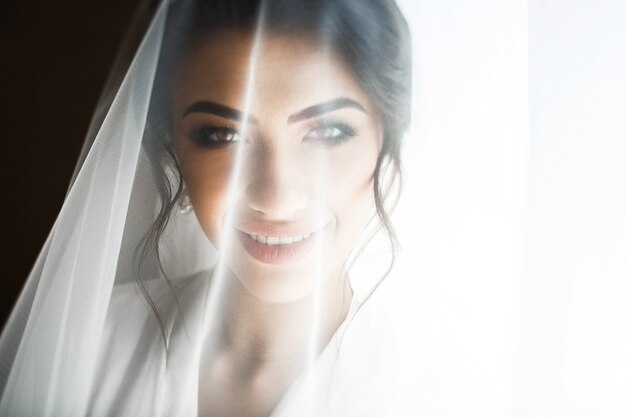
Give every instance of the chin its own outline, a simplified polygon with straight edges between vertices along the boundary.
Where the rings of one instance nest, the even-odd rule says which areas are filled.
[[[331,274],[329,270],[316,268],[314,263],[310,261],[287,265],[260,265],[255,262],[244,262],[232,266],[235,277],[249,293],[260,300],[270,303],[289,303],[304,299],[312,295],[318,286],[320,279],[327,280]]]
[[[337,256],[331,256],[336,245],[333,228],[326,228],[320,233],[312,236],[305,241],[283,246],[268,246],[249,241],[249,237],[242,234],[233,241],[230,260],[226,262],[236,278],[246,290],[256,298],[269,303],[290,303],[310,297],[319,287],[324,285],[332,277],[338,277],[341,267],[336,266]]]

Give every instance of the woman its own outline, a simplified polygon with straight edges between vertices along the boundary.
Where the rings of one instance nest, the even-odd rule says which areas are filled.
[[[390,339],[362,307],[385,274],[376,275],[369,287],[349,279],[350,266],[367,237],[367,226],[384,228],[394,245],[385,198],[398,174],[400,141],[409,119],[410,61],[407,26],[393,2],[380,0],[286,1],[182,1],[161,5],[70,191],[66,205],[36,266],[16,313],[31,313],[25,327],[14,318],[4,337],[22,338],[20,349],[3,346],[3,355],[13,362],[6,377],[1,409],[5,413],[36,415],[199,415],[204,416],[381,415],[389,411],[387,371],[363,380],[365,369],[388,366],[380,361]],[[43,354],[36,340],[49,339]]]

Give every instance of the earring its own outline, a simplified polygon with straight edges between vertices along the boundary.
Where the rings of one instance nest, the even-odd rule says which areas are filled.
[[[184,215],[188,214],[193,211],[193,207],[190,200],[189,196],[186,190],[184,190],[181,198],[178,203],[178,210],[180,214]]]

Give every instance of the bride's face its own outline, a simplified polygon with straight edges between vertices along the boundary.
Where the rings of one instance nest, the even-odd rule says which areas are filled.
[[[226,256],[226,263],[245,288],[261,299],[274,302],[288,302],[304,297],[313,291],[319,278],[329,285],[338,284],[345,260],[360,238],[373,209],[373,175],[382,142],[382,125],[368,98],[345,63],[328,49],[304,38],[270,35],[259,38],[255,46],[251,33],[230,31],[199,40],[187,55],[177,74],[173,97],[175,144],[184,180],[197,218],[207,236]]]

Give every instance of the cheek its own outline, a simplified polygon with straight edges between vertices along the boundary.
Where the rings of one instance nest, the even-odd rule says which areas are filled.
[[[179,154],[181,169],[187,190],[197,218],[206,235],[215,246],[219,243],[222,221],[226,207],[226,200],[232,162],[232,153],[229,149],[210,150],[196,150],[188,152],[181,150]]]
[[[373,175],[375,170],[378,153],[377,145],[371,146],[360,146],[345,154],[342,158],[346,160],[333,161],[330,178],[334,180],[329,184],[332,190],[330,203],[337,220],[337,230],[340,235],[347,235],[346,238],[352,239],[365,227],[374,202],[373,193]]]

